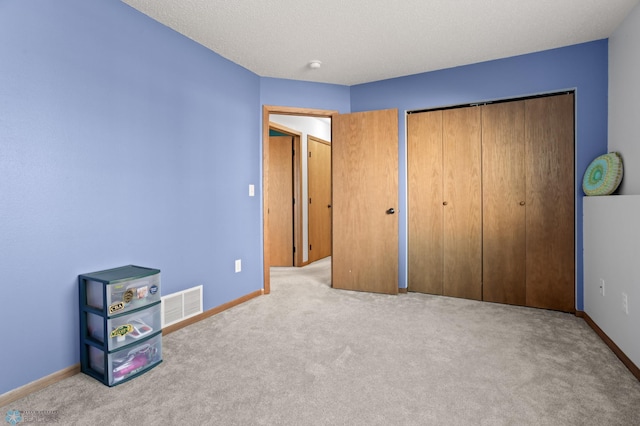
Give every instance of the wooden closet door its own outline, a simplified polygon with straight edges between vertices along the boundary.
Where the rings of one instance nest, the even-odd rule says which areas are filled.
[[[575,312],[575,292],[574,205],[575,199],[574,188],[575,184],[574,171],[574,94],[566,94],[533,99],[525,101],[525,127],[527,191],[526,244],[527,259],[526,264],[527,279],[526,300],[528,306],[559,310],[569,312]]]
[[[468,107],[443,110],[443,160],[444,174],[443,178],[444,234],[444,274],[443,295],[482,300],[482,226],[481,171],[481,111],[479,107]]]
[[[408,198],[408,290],[425,293],[443,294],[443,203],[442,125],[443,112],[439,110],[412,114],[407,116]]]
[[[525,225],[526,199],[525,186],[524,101],[515,101],[482,106],[483,233],[483,300],[493,302],[521,305],[526,304],[525,271]]]

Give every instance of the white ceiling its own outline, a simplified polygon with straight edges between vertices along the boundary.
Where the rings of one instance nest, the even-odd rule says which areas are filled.
[[[609,37],[640,0],[314,0],[121,0],[145,14],[221,55],[261,76],[349,85],[369,82],[550,49]],[[307,66],[310,60],[322,60],[322,67],[314,70]]]

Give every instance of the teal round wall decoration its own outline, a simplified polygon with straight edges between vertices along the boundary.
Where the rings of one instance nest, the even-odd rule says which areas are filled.
[[[615,152],[611,152],[600,156],[594,159],[590,164],[585,172],[582,185],[584,193],[589,196],[608,195],[612,194],[618,187],[622,181],[623,173],[623,166],[622,159],[619,153]]]

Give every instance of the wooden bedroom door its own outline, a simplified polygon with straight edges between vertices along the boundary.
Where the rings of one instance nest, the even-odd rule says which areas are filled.
[[[331,143],[309,135],[307,143],[308,149],[307,159],[308,181],[308,229],[309,249],[308,262],[313,262],[331,255],[331,170]]]
[[[394,109],[334,115],[332,119],[332,186],[333,196],[332,209],[333,217],[332,284],[334,288],[392,294],[398,294],[398,221],[396,211],[398,207],[398,111]]]
[[[269,136],[269,159],[270,163],[268,179],[269,201],[268,210],[270,255],[270,266],[294,266],[293,197],[293,162],[292,158],[293,136]]]

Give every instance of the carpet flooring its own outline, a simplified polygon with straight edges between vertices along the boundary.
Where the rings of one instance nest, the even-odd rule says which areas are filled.
[[[133,380],[110,388],[81,373],[1,408],[3,417],[8,410],[55,411],[59,424],[80,425],[444,425],[640,425],[640,383],[582,319],[564,313],[414,293],[392,296],[330,289],[330,258],[299,268],[272,268],[271,292],[163,337],[163,363]]]

